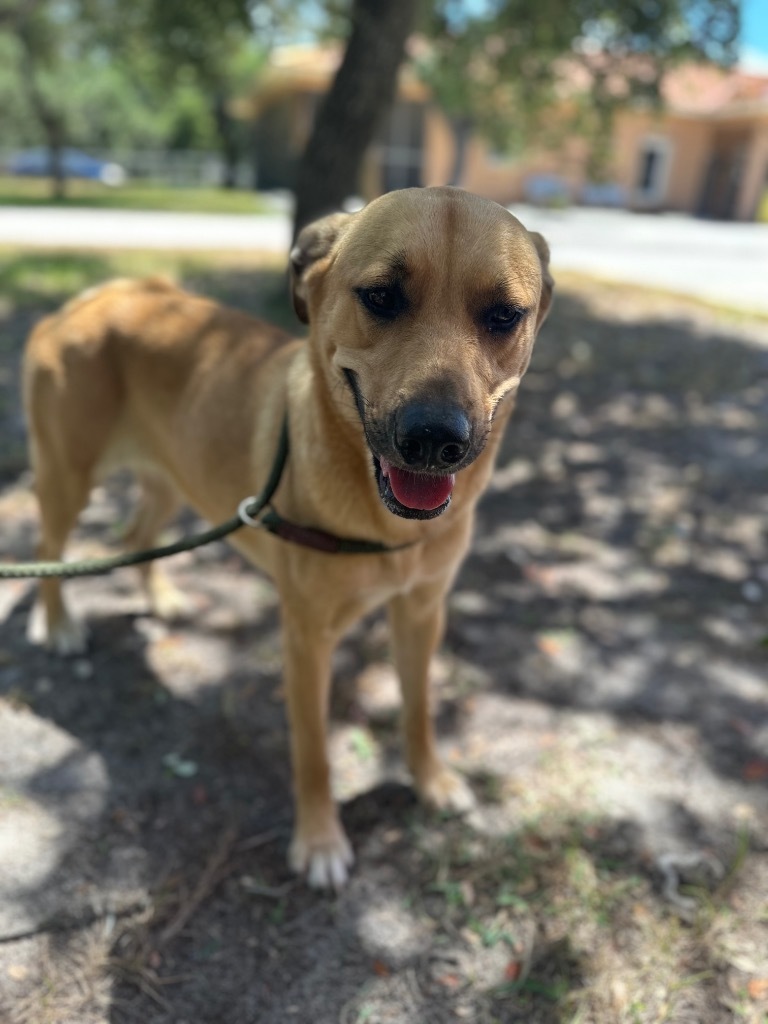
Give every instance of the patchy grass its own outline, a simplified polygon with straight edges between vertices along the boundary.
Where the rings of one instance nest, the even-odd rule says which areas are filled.
[[[667,289],[636,285],[628,285],[622,282],[576,271],[557,270],[557,289],[580,293],[594,293],[598,288],[602,295],[601,299],[606,305],[612,304],[614,309],[634,308],[640,303],[649,319],[657,315],[663,318],[673,303],[677,315],[699,317],[703,314],[715,314],[729,322],[736,324],[749,324],[758,321],[768,321],[768,312],[730,306],[725,303],[712,302],[700,297],[679,293]],[[768,201],[766,207],[766,218],[768,218]]]
[[[173,187],[151,182],[131,182],[116,188],[90,181],[70,180],[67,184],[67,195],[62,199],[53,199],[50,194],[50,184],[47,179],[6,177],[0,177],[0,206],[44,206],[65,207],[72,206],[111,209],[234,214],[262,214],[270,211],[269,203],[259,194],[249,190],[190,187]]]
[[[273,254],[235,253],[198,254],[150,251],[79,252],[61,251],[28,251],[8,248],[0,251],[0,312],[47,311],[84,289],[116,277],[140,277],[155,274],[165,274],[187,287],[277,321],[287,327],[298,326],[288,303],[284,259]]]
[[[749,975],[761,962],[754,936],[762,933],[760,907],[752,907],[737,923],[737,908],[749,906],[754,895],[756,857],[739,852],[720,886],[686,888],[697,909],[683,914],[661,898],[655,865],[630,846],[626,824],[585,815],[574,818],[562,804],[559,813],[536,818],[500,838],[483,836],[460,822],[442,823],[439,829],[414,828],[420,876],[410,893],[410,910],[428,923],[434,954],[425,970],[432,978],[420,983],[447,1010],[467,1019],[512,1022],[622,1022],[640,1024],[663,1021],[715,1022],[734,1012],[734,1019],[763,1024],[762,990]],[[744,935],[743,945],[736,940],[737,931]]]
[[[108,964],[108,951],[103,941],[103,925],[80,929],[69,942],[54,932],[45,938],[38,956],[29,957],[29,940],[20,943],[16,958],[5,971],[10,983],[24,981],[27,993],[6,1007],[0,994],[0,1011],[7,1011],[2,1019],[10,1024],[62,1024],[66,1021],[100,1024],[108,1019],[113,983]]]

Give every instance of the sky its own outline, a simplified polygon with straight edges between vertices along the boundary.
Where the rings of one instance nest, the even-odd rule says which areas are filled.
[[[768,72],[768,0],[742,0],[742,27],[741,55],[740,63],[745,66]]]
[[[739,64],[746,69],[768,74],[768,0],[741,0],[741,39]],[[489,0],[463,0],[466,10],[472,12],[486,8]]]
[[[761,72],[768,73],[768,0],[741,0],[741,38],[739,64],[746,68]],[[489,0],[463,0],[465,8],[469,11],[485,8]]]

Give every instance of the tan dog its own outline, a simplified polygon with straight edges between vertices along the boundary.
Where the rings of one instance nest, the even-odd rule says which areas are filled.
[[[392,192],[352,215],[334,215],[304,229],[291,256],[296,311],[311,326],[308,342],[291,340],[278,329],[160,281],[116,281],[82,295],[36,327],[27,347],[24,386],[42,524],[41,559],[58,559],[97,474],[120,463],[135,466],[144,488],[131,541],[138,548],[151,545],[184,498],[212,523],[229,518],[245,495],[257,492],[268,476],[286,414],[290,433],[290,456],[273,503],[281,515],[294,522],[346,537],[376,541],[400,550],[378,554],[330,554],[288,542],[262,530],[242,529],[232,537],[236,548],[270,575],[280,593],[296,810],[290,864],[314,885],[339,887],[353,859],[331,793],[326,740],[331,654],[341,635],[362,615],[387,602],[404,706],[403,721],[407,760],[420,796],[437,807],[464,809],[473,801],[467,785],[438,757],[428,707],[427,667],[443,632],[445,598],[471,539],[474,508],[489,479],[498,445],[552,294],[547,245],[500,206],[456,189],[438,188]],[[81,649],[84,635],[67,613],[57,581],[41,585],[47,644],[64,654]],[[174,594],[156,566],[142,571],[153,607],[161,614],[173,611]]]

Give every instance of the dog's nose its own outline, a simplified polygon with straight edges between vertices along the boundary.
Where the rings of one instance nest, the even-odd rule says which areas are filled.
[[[411,403],[400,410],[395,421],[395,446],[406,464],[417,470],[428,469],[449,470],[462,461],[470,448],[471,430],[469,420],[461,408],[453,405],[441,406],[433,404]]]

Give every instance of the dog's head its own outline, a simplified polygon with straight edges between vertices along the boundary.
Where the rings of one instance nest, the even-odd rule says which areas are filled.
[[[439,515],[449,504],[455,474],[470,464],[482,450],[499,403],[516,390],[529,362],[535,336],[550,307],[553,285],[548,269],[549,251],[542,236],[527,231],[513,215],[495,203],[450,187],[390,192],[355,214],[335,214],[303,229],[291,254],[293,297],[298,316],[312,327],[312,344],[320,347],[331,388],[341,385],[351,394],[350,414],[361,419],[381,497],[390,512],[408,518],[427,519]]]

